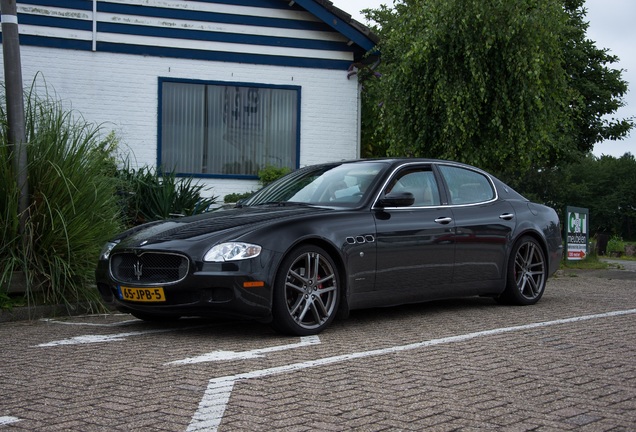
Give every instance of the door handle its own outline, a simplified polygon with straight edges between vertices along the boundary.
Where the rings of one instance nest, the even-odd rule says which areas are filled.
[[[439,224],[448,224],[453,221],[451,217],[441,217],[435,219],[435,222]]]
[[[510,221],[508,220],[512,220],[514,218],[514,214],[510,213],[504,213],[499,216],[500,219]]]

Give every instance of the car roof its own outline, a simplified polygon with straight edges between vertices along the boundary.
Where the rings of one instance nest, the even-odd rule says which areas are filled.
[[[468,164],[450,160],[427,158],[386,157],[384,158],[366,158],[345,160],[321,163],[322,164],[315,164],[309,165],[306,167],[319,165],[326,166],[346,164],[372,162],[383,162],[392,165],[398,165],[406,163],[420,163],[443,164],[448,164],[460,166],[483,172],[489,175],[489,173],[477,167]]]

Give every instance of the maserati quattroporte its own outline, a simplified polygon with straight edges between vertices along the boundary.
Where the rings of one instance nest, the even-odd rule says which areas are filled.
[[[554,209],[529,201],[493,176],[475,167],[448,161],[417,159],[383,159],[339,162],[301,168],[266,187],[232,209],[208,212],[197,216],[152,222],[119,234],[103,248],[96,272],[97,286],[104,300],[118,309],[145,320],[170,319],[185,316],[239,316],[268,322],[280,332],[299,335],[317,334],[327,327],[336,315],[347,316],[350,310],[468,296],[488,296],[507,304],[532,305],[544,294],[547,278],[556,271],[563,251],[558,217]]]

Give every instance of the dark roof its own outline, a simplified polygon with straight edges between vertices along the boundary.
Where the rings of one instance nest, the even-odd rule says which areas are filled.
[[[350,25],[373,41],[376,45],[379,41],[378,36],[374,33],[365,25],[353,19],[350,14],[341,9],[335,7],[331,1],[327,0],[313,0],[319,4],[332,13]]]

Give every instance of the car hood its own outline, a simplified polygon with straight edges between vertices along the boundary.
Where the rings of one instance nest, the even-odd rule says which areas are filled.
[[[210,235],[222,233],[226,235],[235,232],[250,230],[266,225],[290,219],[332,211],[334,209],[293,205],[289,206],[268,205],[255,207],[238,208],[211,212],[189,217],[153,222],[136,227],[121,234],[114,240],[120,240],[120,246],[130,247],[170,241],[209,237]]]

